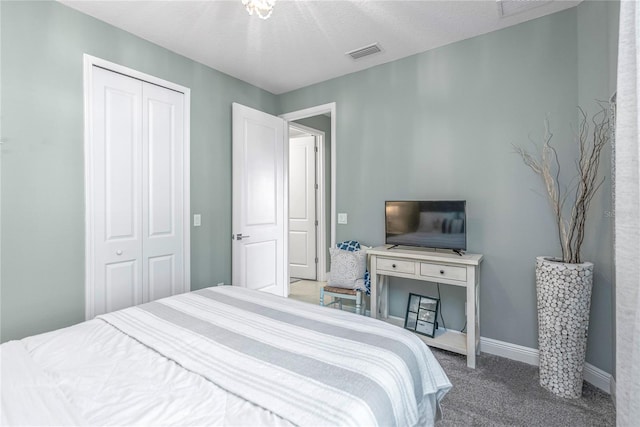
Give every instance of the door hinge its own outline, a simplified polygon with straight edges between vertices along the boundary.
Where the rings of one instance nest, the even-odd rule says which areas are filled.
[[[318,259],[316,256],[315,261],[316,265],[318,263]]]
[[[317,184],[314,185],[315,190],[318,190],[319,189],[319,185]]]
[[[315,220],[315,226],[318,226],[319,224],[318,220]]]
[[[318,147],[316,146],[315,145],[314,149],[317,154],[318,151]]]

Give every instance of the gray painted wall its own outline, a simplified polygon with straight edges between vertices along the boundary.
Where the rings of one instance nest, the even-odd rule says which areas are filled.
[[[616,90],[619,2],[588,2],[577,7],[578,25],[578,104],[585,107],[590,114],[597,112],[597,104],[594,100],[608,101]],[[592,202],[592,216],[589,221],[591,244],[585,247],[584,259],[598,259],[597,270],[593,288],[592,301],[603,301],[592,309],[589,342],[590,347],[602,347],[603,352],[609,349],[611,361],[609,372],[615,375],[615,299],[613,243],[614,228],[611,177],[611,149],[603,151],[601,173],[606,180],[600,192]],[[611,316],[609,321],[603,321],[607,315]],[[603,307],[611,307],[609,313]]]
[[[349,225],[338,225],[337,240],[355,239],[372,244],[384,243],[384,201],[388,199],[466,199],[468,203],[468,251],[486,255],[482,266],[480,296],[482,336],[537,349],[537,324],[534,265],[536,255],[559,255],[554,222],[540,181],[514,153],[511,144],[529,145],[528,137],[540,142],[545,115],[549,114],[556,145],[564,161],[564,175],[569,176],[576,151],[569,124],[576,124],[576,105],[610,97],[616,55],[608,37],[617,33],[616,21],[608,16],[617,14],[616,3],[586,2],[576,8],[288,93],[279,97],[284,112],[335,101],[337,105],[337,211],[349,213]],[[613,365],[611,337],[611,220],[605,213],[611,210],[609,187],[594,202],[585,249],[585,258],[595,262],[596,272],[587,361],[610,373]],[[436,286],[393,278],[390,314],[404,317],[408,292],[437,295]],[[443,313],[447,328],[463,328],[464,290],[442,285]],[[600,170],[610,177],[610,166],[605,158]]]
[[[202,214],[202,226],[191,230],[191,264],[192,290],[231,280],[231,105],[234,101],[272,113],[277,113],[277,99],[274,95],[171,52],[55,2],[13,2],[1,1],[2,111],[2,205],[1,337],[3,341],[70,325],[84,320],[84,222],[83,95],[82,54],[87,53],[191,88],[191,211]]]
[[[338,240],[354,238],[373,245],[384,241],[383,204],[385,199],[467,199],[469,212],[469,251],[485,253],[480,296],[482,336],[536,348],[534,256],[559,254],[552,217],[544,198],[542,185],[512,152],[511,143],[527,144],[528,136],[540,140],[545,115],[549,113],[561,155],[574,153],[568,124],[576,121],[575,106],[596,98],[607,99],[615,82],[617,3],[584,2],[577,8],[285,94],[277,97],[53,2],[0,2],[2,73],[2,232],[2,330],[2,341],[69,325],[84,319],[84,249],[82,56],[85,52],[192,88],[191,156],[192,212],[203,214],[203,227],[192,229],[192,290],[231,279],[231,102],[235,101],[276,114],[336,101],[337,105],[338,146],[337,210],[349,213],[349,225],[338,225]],[[587,361],[606,371],[612,372],[612,281],[610,191],[607,187],[595,202],[584,256],[597,264]],[[408,291],[435,295],[433,286],[394,279],[391,313],[403,316]],[[448,328],[463,328],[463,294],[442,287],[443,311]],[[601,173],[610,177],[610,166],[605,160]]]

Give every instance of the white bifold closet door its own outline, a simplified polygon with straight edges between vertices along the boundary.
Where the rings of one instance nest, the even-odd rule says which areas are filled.
[[[184,200],[183,196],[184,164],[184,94],[94,66],[92,73],[91,138],[91,159],[88,171],[92,185],[89,204],[93,246],[92,275],[93,304],[92,316],[183,292],[189,288],[184,281],[184,231]]]

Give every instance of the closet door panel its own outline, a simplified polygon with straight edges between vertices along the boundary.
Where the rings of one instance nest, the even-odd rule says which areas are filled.
[[[145,196],[143,200],[143,256],[145,260],[143,273],[145,293],[150,300],[188,290],[188,284],[183,283],[184,271],[183,222],[189,218],[183,218],[184,168],[183,150],[184,138],[184,98],[183,94],[145,82],[143,89],[143,160],[142,164],[143,176],[143,192]]]
[[[141,113],[142,85],[140,81],[95,67],[93,73],[93,106],[91,119],[93,126],[91,149],[93,153],[90,170],[92,185],[93,240],[94,265],[92,269],[94,284],[94,315],[99,314],[143,302],[142,281],[142,270],[139,266],[142,258],[142,226],[141,163],[142,117]]]

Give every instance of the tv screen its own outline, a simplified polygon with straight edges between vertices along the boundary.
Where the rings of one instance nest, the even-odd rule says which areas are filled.
[[[460,250],[466,250],[466,201],[386,201],[385,212],[385,224],[386,244],[395,245],[417,246],[432,248]]]

